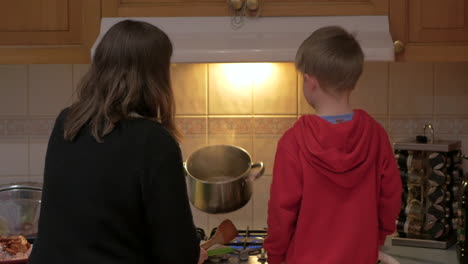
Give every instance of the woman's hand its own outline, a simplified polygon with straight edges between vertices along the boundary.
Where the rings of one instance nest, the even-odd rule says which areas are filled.
[[[201,264],[205,262],[208,258],[208,256],[207,251],[200,247],[200,255],[199,259],[198,264]]]

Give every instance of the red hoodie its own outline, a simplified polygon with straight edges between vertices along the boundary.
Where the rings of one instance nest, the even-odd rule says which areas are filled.
[[[337,124],[332,124],[317,116],[304,116],[290,129],[283,136],[279,142],[276,155],[268,214],[268,236],[265,243],[269,264],[279,264],[284,261],[288,264],[339,264],[343,263],[364,264],[375,264],[378,257],[378,248],[384,241],[386,236],[394,232],[395,224],[401,205],[401,182],[397,166],[388,137],[384,129],[363,110],[355,110],[353,120]]]

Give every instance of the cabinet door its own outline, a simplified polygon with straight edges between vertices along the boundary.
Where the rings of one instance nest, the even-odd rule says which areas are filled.
[[[121,16],[119,17],[132,16],[136,17],[153,16],[228,16],[233,14],[229,7],[227,0],[103,0],[103,16],[108,17]],[[388,13],[388,0],[286,0],[259,0],[261,8],[260,16],[297,16],[320,15],[379,15]]]
[[[464,42],[468,41],[468,0],[409,0],[409,39],[413,42]]]
[[[265,15],[272,16],[308,16],[313,15],[317,16],[324,15],[330,16],[337,15],[381,15],[388,14],[388,0],[260,0],[264,2],[263,7]]]
[[[85,26],[88,21],[87,16],[95,11],[86,9],[88,0],[5,0],[0,1],[0,45],[81,45],[85,40]]]
[[[227,0],[102,0],[102,13],[103,17],[137,17],[160,16],[170,17],[171,16],[226,16],[231,14]]]
[[[36,63],[88,63],[90,59],[90,48],[93,44],[99,32],[101,5],[99,0],[0,0],[0,64],[19,63],[23,64]]]
[[[400,61],[468,61],[468,36],[467,25],[468,21],[467,5],[468,0],[391,0],[389,3],[390,25],[393,39],[398,44],[397,59]]]

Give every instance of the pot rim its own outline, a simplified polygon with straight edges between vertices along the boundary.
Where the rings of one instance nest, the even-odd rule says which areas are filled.
[[[224,144],[218,144],[216,145],[210,145],[200,148],[189,155],[187,159],[184,163],[184,169],[187,175],[196,180],[202,183],[209,184],[213,184],[218,185],[230,183],[237,181],[246,177],[251,168],[253,164],[251,155],[247,152],[244,148],[232,145]],[[204,180],[202,180],[194,176],[188,171],[187,164],[191,157],[196,153],[206,148],[213,147],[221,147],[219,146],[226,147],[237,148],[247,155],[250,161],[249,164],[248,168],[240,175],[234,178],[228,180],[222,181],[213,182]]]

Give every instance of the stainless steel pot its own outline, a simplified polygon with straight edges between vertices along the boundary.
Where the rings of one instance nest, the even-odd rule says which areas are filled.
[[[38,223],[40,211],[42,190],[42,183],[34,182],[20,182],[22,183],[17,183],[2,185],[0,187],[0,235],[22,235],[29,239],[33,240],[37,234]]]
[[[241,148],[235,146],[225,145],[214,145],[201,148],[190,155],[184,165],[186,173],[188,177],[188,188],[189,198],[192,204],[197,208],[205,212],[214,214],[231,212],[241,208],[250,200],[253,189],[253,182],[264,174],[264,167],[263,162],[253,163],[251,157],[248,152]]]

